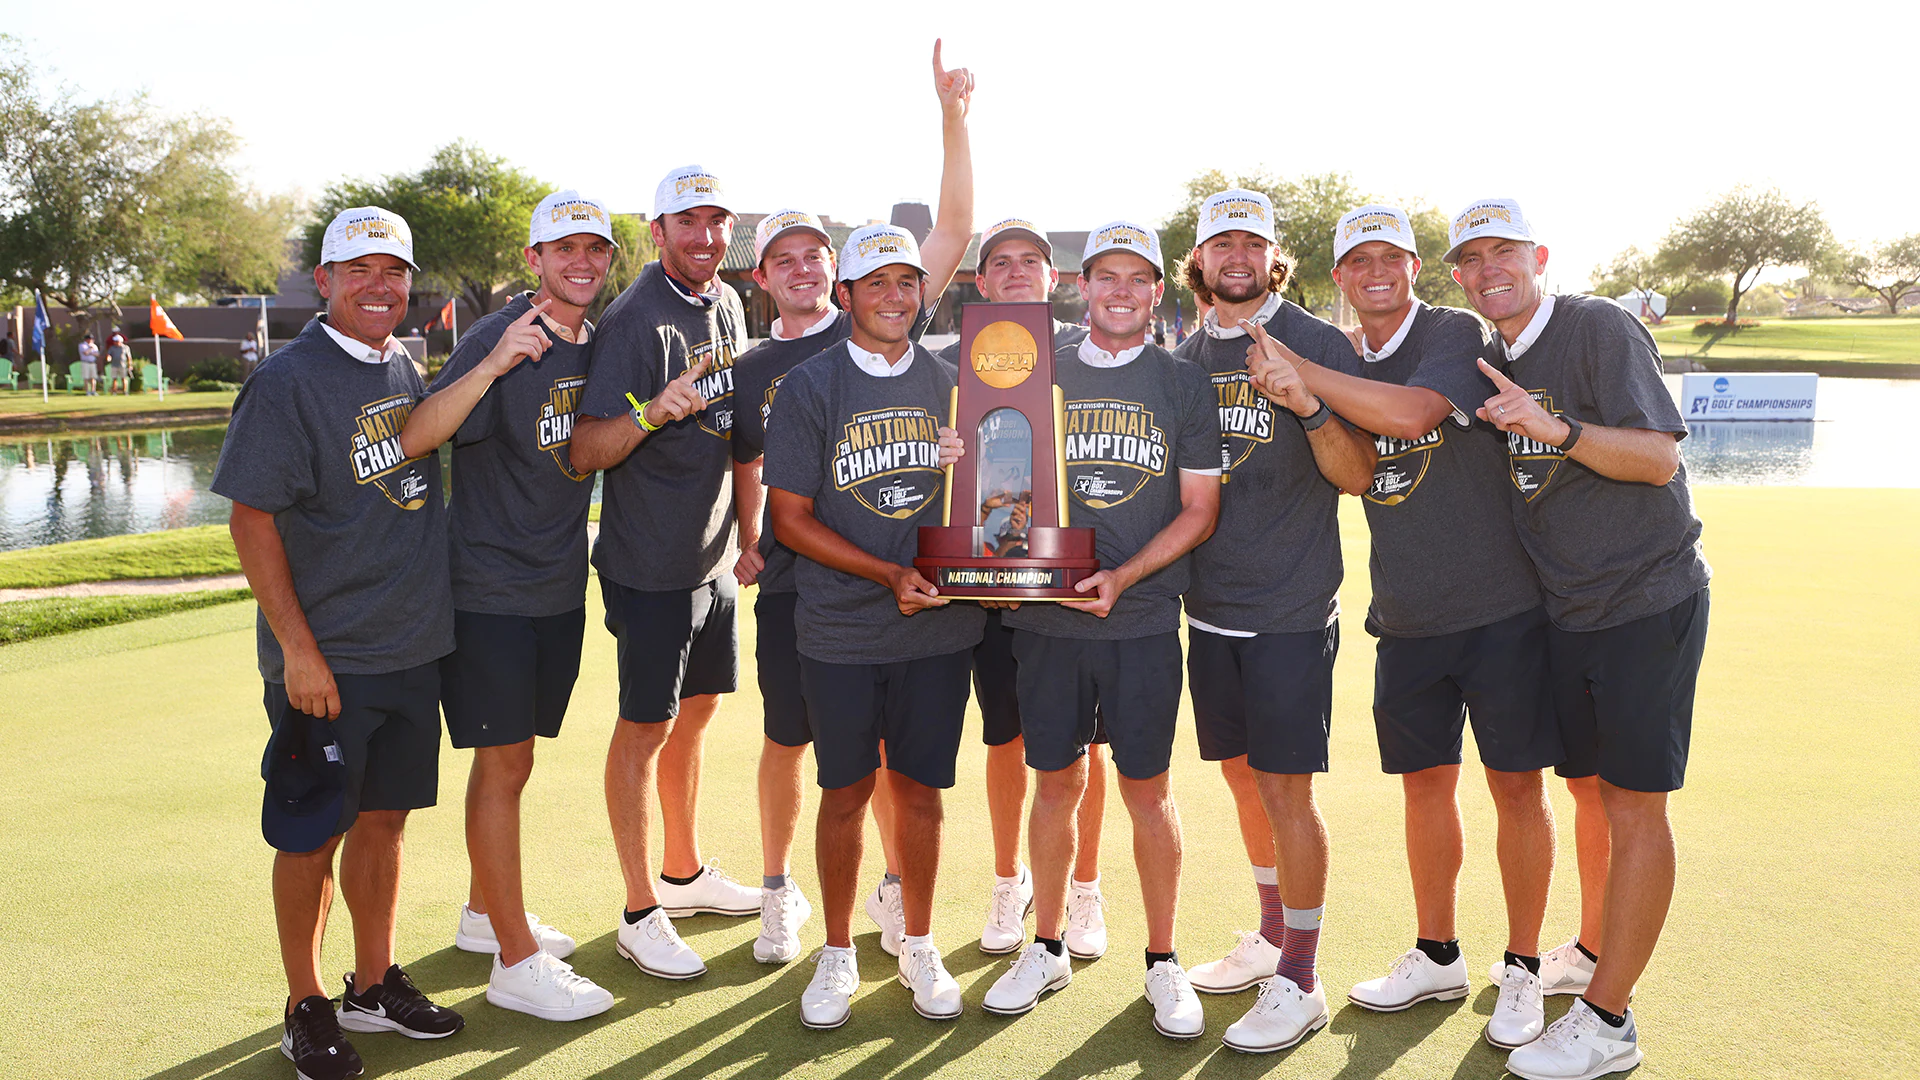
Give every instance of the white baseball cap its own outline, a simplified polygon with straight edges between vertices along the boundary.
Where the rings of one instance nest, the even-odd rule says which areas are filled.
[[[763,258],[765,250],[778,238],[795,229],[803,229],[818,235],[831,251],[832,241],[824,226],[817,217],[799,210],[783,209],[767,215],[756,225],[753,243],[756,264]]]
[[[530,220],[528,246],[533,247],[540,243],[582,233],[597,235],[617,245],[612,234],[610,213],[601,201],[583,196],[574,189],[566,189],[549,194],[535,207]]]
[[[1387,242],[1417,256],[1416,240],[1410,218],[1401,207],[1379,204],[1370,204],[1348,211],[1336,224],[1333,241],[1333,256],[1336,266],[1348,251],[1364,243],[1376,241]]]
[[[855,229],[842,246],[838,277],[842,281],[856,281],[888,265],[903,264],[925,273],[917,243],[911,232],[891,224],[875,223]]]
[[[385,253],[399,258],[416,270],[420,269],[413,256],[413,244],[410,227],[400,215],[375,205],[343,210],[333,218],[325,230],[320,258],[322,264],[348,261],[368,254]]]
[[[700,206],[712,206],[732,212],[723,201],[726,197],[720,180],[701,165],[693,164],[671,169],[656,187],[652,216],[656,218]]]
[[[1113,251],[1131,252],[1147,260],[1154,268],[1158,276],[1164,277],[1164,269],[1159,240],[1154,230],[1149,227],[1122,219],[1102,225],[1089,234],[1081,266],[1083,272],[1099,255]]]
[[[1025,239],[1035,244],[1050,263],[1053,256],[1052,246],[1046,234],[1029,220],[1018,218],[1008,218],[995,223],[987,228],[982,234],[978,252],[977,267],[984,267],[992,248],[1001,241],[1011,239]]]
[[[1246,231],[1263,237],[1270,243],[1276,242],[1275,215],[1271,200],[1261,192],[1244,189],[1230,189],[1208,196],[1201,204],[1196,225],[1196,246],[1223,232],[1232,231]]]
[[[1510,198],[1491,198],[1472,202],[1451,221],[1449,231],[1450,248],[1442,259],[1448,263],[1457,262],[1461,247],[1467,242],[1484,237],[1496,237],[1532,242],[1533,235],[1517,201]]]

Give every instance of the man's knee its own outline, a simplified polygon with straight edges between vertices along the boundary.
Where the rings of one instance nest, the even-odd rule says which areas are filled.
[[[371,840],[381,837],[399,838],[403,833],[409,810],[364,810],[359,812],[348,834],[363,840]]]
[[[1401,774],[1404,796],[1411,802],[1450,801],[1454,798],[1457,788],[1459,765],[1443,765]]]
[[[1513,772],[1487,769],[1486,774],[1490,792],[1498,810],[1502,811],[1534,809],[1544,804],[1545,796],[1544,773],[1539,770]]]
[[[1122,797],[1130,812],[1137,816],[1148,813],[1164,811],[1172,802],[1168,772],[1163,772],[1153,777],[1138,780],[1123,775],[1119,778],[1118,785]]]
[[[1600,795],[1610,827],[1616,834],[1635,829],[1668,829],[1667,807],[1668,797],[1666,792],[1642,792],[1621,788],[1602,782],[1599,786]]]
[[[803,759],[808,745],[788,746],[766,737],[763,741],[761,761],[785,768],[796,768]]]
[[[875,785],[875,774],[869,774],[862,779],[844,787],[823,789],[820,794],[819,816],[823,826],[851,824],[856,827],[863,826],[866,807],[872,795]]]
[[[897,813],[902,814],[902,822],[910,822],[917,818],[925,820],[938,820],[942,813],[942,793],[940,789],[928,786],[899,773],[890,773],[888,778]]]
[[[1276,773],[1254,772],[1262,801],[1269,809],[1270,817],[1282,814],[1311,814],[1314,809],[1314,773]]]
[[[523,742],[504,746],[477,747],[475,751],[474,773],[480,784],[489,790],[519,792],[529,782],[534,762],[534,739],[530,738]]]
[[[623,718],[617,722],[613,740],[615,750],[647,756],[655,755],[668,739],[673,729],[675,721],[653,722],[642,722],[630,721]]]
[[[1076,805],[1086,788],[1088,767],[1086,760],[1083,756],[1065,769],[1038,772],[1035,788],[1035,805],[1044,805],[1051,809]]]

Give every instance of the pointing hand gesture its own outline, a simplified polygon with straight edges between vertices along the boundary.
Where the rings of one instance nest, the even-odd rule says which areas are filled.
[[[711,357],[704,357],[670,382],[663,390],[646,404],[644,420],[655,427],[683,419],[706,408],[708,403],[694,386],[707,369]]]
[[[1481,369],[1493,383],[1496,391],[1475,413],[1478,417],[1491,423],[1502,432],[1519,431],[1527,437],[1550,446],[1559,446],[1571,432],[1568,424],[1546,411],[1530,394],[1482,358],[1478,362]]]
[[[1267,333],[1263,326],[1243,319],[1240,324],[1249,334],[1250,342],[1247,354],[1247,366],[1254,386],[1275,404],[1283,407],[1304,418],[1317,412],[1321,404],[1318,398],[1309,392],[1297,366],[1305,361]]]
[[[495,346],[481,362],[491,377],[498,378],[517,366],[522,359],[537,359],[551,346],[551,339],[537,323],[537,318],[546,311],[553,301],[549,298],[534,305],[508,326]]]
[[[943,66],[941,53],[942,41],[936,38],[932,59],[935,89],[940,101],[943,114],[950,119],[964,119],[969,109],[971,96],[975,83],[974,75],[965,67],[948,70]]]

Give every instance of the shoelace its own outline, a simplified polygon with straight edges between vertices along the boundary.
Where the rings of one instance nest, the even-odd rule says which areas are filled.
[[[845,953],[823,950],[816,955],[816,979],[821,980],[825,989],[851,994],[857,987],[858,981],[853,969],[850,957]]]
[[[671,922],[665,915],[663,909],[656,909],[644,922],[647,934],[657,940],[668,941],[681,946],[681,940]]]
[[[1250,931],[1239,931],[1240,940],[1227,958],[1227,963],[1242,964],[1251,963],[1256,952],[1265,940],[1259,933]]]
[[[993,906],[991,921],[996,926],[1010,927],[1024,920],[1024,905],[1020,901],[1017,884],[997,883],[994,890]]]
[[[1045,952],[1044,948],[1036,950],[1030,947],[1021,951],[1010,964],[1010,974],[1018,981],[1029,977],[1043,974],[1041,954]]]
[[[883,906],[894,926],[896,933],[904,934],[904,914],[902,890],[896,882],[890,890],[883,886],[882,891]]]
[[[1169,964],[1156,965],[1149,975],[1150,980],[1158,983],[1161,989],[1161,996],[1171,994],[1175,1000],[1195,996],[1184,970]]]
[[[1590,1032],[1596,1030],[1599,1023],[1599,1018],[1588,1010],[1576,1008],[1551,1025],[1541,1038],[1542,1044],[1556,1050],[1570,1049],[1573,1043]]]
[[[1508,964],[1496,1007],[1516,1011],[1520,1009],[1530,975],[1524,968]]]
[[[1397,959],[1389,977],[1394,978],[1410,977],[1414,969],[1419,965],[1424,954],[1419,948],[1409,950]]]
[[[547,954],[545,961],[534,969],[534,981],[548,981],[560,989],[576,993],[592,985],[590,981],[579,974],[566,962]]]
[[[1094,920],[1104,905],[1104,899],[1101,893],[1090,891],[1075,891],[1070,898],[1068,915],[1070,929],[1085,930],[1092,928]]]
[[[1289,996],[1286,988],[1274,977],[1260,983],[1260,993],[1254,1006],[1254,1011],[1263,1013],[1274,1011],[1284,1004]]]
[[[924,983],[930,988],[937,979],[936,972],[943,972],[944,968],[938,951],[930,946],[923,946],[910,952],[911,968],[909,981],[917,987]]]

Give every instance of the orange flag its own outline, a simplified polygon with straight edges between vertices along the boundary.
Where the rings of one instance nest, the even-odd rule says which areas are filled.
[[[454,308],[454,299],[449,297],[436,317],[435,322],[443,328],[451,329],[455,315]]]
[[[150,331],[157,337],[165,337],[184,341],[184,336],[157,302],[157,299],[150,297]]]

